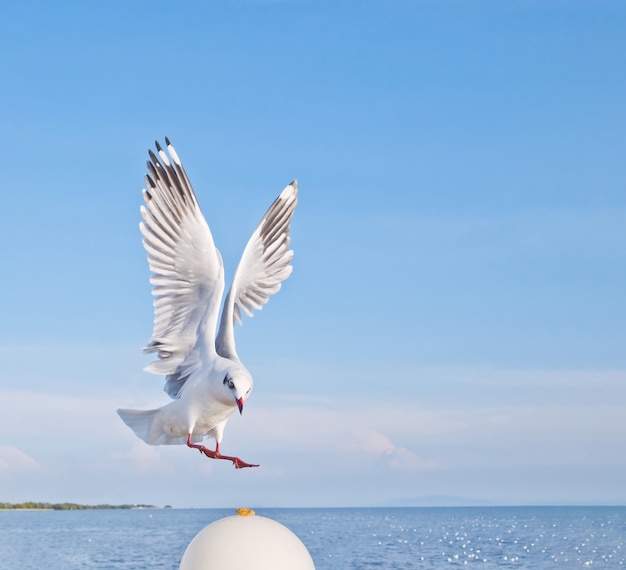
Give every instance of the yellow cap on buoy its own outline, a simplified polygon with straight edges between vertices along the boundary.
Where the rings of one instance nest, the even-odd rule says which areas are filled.
[[[236,511],[236,515],[223,518],[211,523],[198,533],[188,545],[181,559],[179,570],[316,570],[313,561],[306,547],[292,531],[283,525],[271,519],[261,516],[255,516],[253,509],[241,508]]]

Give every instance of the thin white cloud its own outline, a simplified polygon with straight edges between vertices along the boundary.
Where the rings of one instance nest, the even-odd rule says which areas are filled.
[[[130,449],[124,452],[117,452],[109,455],[108,460],[115,462],[124,467],[130,466],[131,470],[136,473],[142,475],[152,475],[159,474],[174,475],[176,472],[175,466],[162,457],[159,448],[147,445],[139,440]]]
[[[151,447],[138,440],[113,412],[118,405],[135,404],[106,399],[0,390],[0,432],[4,435],[0,474],[28,470],[46,499],[55,500],[60,491],[50,481],[66,481],[67,490],[57,498],[75,497],[81,480],[84,494],[93,493],[93,482],[99,477],[111,483],[110,500],[133,501],[195,505],[190,489],[212,481],[213,488],[228,489],[218,497],[211,492],[203,499],[208,506],[261,493],[266,500],[285,505],[300,503],[305,486],[311,503],[339,504],[349,496],[354,504],[380,493],[378,482],[382,475],[394,484],[379,498],[429,493],[451,493],[485,497],[489,479],[505,467],[526,475],[530,481],[545,469],[567,470],[583,490],[591,468],[602,481],[605,472],[623,472],[626,460],[614,452],[626,444],[626,404],[619,371],[602,373],[538,371],[496,371],[486,374],[468,371],[462,379],[473,393],[498,393],[505,398],[481,402],[478,396],[464,401],[441,398],[427,403],[412,395],[399,401],[361,394],[351,398],[272,394],[260,390],[247,402],[243,416],[234,415],[227,425],[222,451],[262,465],[260,469],[233,473],[231,465],[210,460],[182,446]],[[507,395],[507,390],[491,389],[499,383],[526,387],[537,396],[516,400]],[[21,483],[14,476],[9,491],[14,496],[28,496],[34,482]],[[545,396],[559,391],[580,393],[582,398],[557,400]],[[329,477],[334,482],[336,497],[328,492]],[[606,393],[589,402],[588,392]],[[468,471],[475,474],[471,482],[464,476]],[[493,479],[494,490],[505,484]],[[604,481],[608,494],[616,492]],[[358,489],[350,482],[359,479]],[[442,370],[437,378],[446,380]]]
[[[405,447],[399,446],[392,442],[389,437],[373,430],[365,429],[358,429],[353,431],[353,435],[355,442],[355,451],[359,453],[364,453],[375,458],[381,458],[385,459],[388,465],[395,469],[414,471],[419,471],[436,468],[438,464],[435,460],[429,459],[424,459]]]
[[[626,370],[618,369],[570,369],[525,369],[521,370],[502,368],[496,369],[486,368],[454,369],[427,369],[429,373],[439,378],[452,377],[460,382],[470,385],[483,386],[521,386],[544,389],[557,388],[562,389],[566,388],[586,391],[597,391],[616,390],[619,397],[626,401]]]
[[[516,463],[561,464],[585,462],[585,456],[576,449],[595,443],[591,452],[598,463],[621,463],[609,449],[624,446],[626,429],[626,404],[619,401],[588,405],[579,402],[567,405],[549,401],[534,403],[526,402],[484,406],[473,404],[425,408],[416,401],[393,405],[369,398],[342,408],[335,402],[318,398],[296,401],[278,396],[257,402],[250,401],[244,421],[231,421],[227,429],[227,441],[240,440],[248,449],[279,448],[285,451],[321,453],[330,458],[361,451],[364,459],[372,462],[386,457],[388,467],[408,467],[412,470],[497,464],[506,456]]]
[[[30,439],[39,438],[76,443],[83,442],[93,443],[123,438],[127,430],[115,412],[118,407],[123,407],[128,404],[112,398],[72,395],[32,391],[0,390],[0,432],[8,439],[25,437]],[[154,400],[148,402],[147,409]]]
[[[250,400],[245,411],[243,421],[230,421],[227,430],[244,432],[254,439],[294,444],[301,448],[346,449],[351,446],[351,434],[368,430],[385,434],[390,437],[408,437],[412,439],[440,437],[463,430],[467,422],[465,415],[454,410],[432,410],[421,407],[417,402],[407,401],[394,405],[375,398],[364,397],[359,400],[353,400],[350,404],[319,397],[285,397],[278,395],[267,395],[262,399]]]
[[[394,469],[410,471],[420,471],[437,469],[439,466],[439,462],[435,460],[421,458],[411,451],[402,447],[394,447],[393,451],[390,453],[389,464]]]
[[[16,447],[11,445],[0,445],[0,474],[10,474],[30,472],[35,472],[40,470],[41,466],[37,461]]]

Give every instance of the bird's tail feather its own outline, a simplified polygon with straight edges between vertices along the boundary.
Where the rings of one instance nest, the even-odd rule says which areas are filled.
[[[117,413],[126,424],[129,427],[134,431],[137,436],[145,442],[152,445],[171,444],[183,444],[187,441],[186,437],[178,437],[169,435],[164,432],[162,428],[162,418],[161,420],[162,409],[142,410],[122,409],[118,409]]]

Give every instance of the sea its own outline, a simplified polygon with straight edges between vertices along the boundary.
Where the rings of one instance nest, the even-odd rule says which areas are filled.
[[[256,513],[282,523],[294,532],[309,550],[317,570],[374,569],[512,568],[517,569],[626,568],[626,507],[400,507],[396,508],[353,508],[255,509]],[[37,511],[0,511],[0,570],[144,569],[177,570],[186,547],[196,534],[211,522],[234,514],[234,509],[135,509],[129,510]]]

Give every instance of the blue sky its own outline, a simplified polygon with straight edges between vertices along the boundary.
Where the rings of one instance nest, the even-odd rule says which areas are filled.
[[[142,502],[183,507],[380,505],[445,494],[493,504],[559,503],[626,503],[626,168],[626,7],[621,1],[305,1],[48,2],[27,0],[0,8],[0,117],[2,294],[0,304],[0,501]],[[166,403],[162,379],[142,372],[152,320],[149,274],[138,228],[146,150],[167,135],[177,147],[231,275],[248,238],[273,198],[296,176],[300,183],[300,201],[292,227],[295,273],[264,309],[237,329],[238,352],[256,379],[243,416],[230,419],[222,451],[262,465],[260,469],[236,471],[226,462],[212,462],[183,447],[150,447],[141,442],[114,414],[117,407],[147,408]]]

